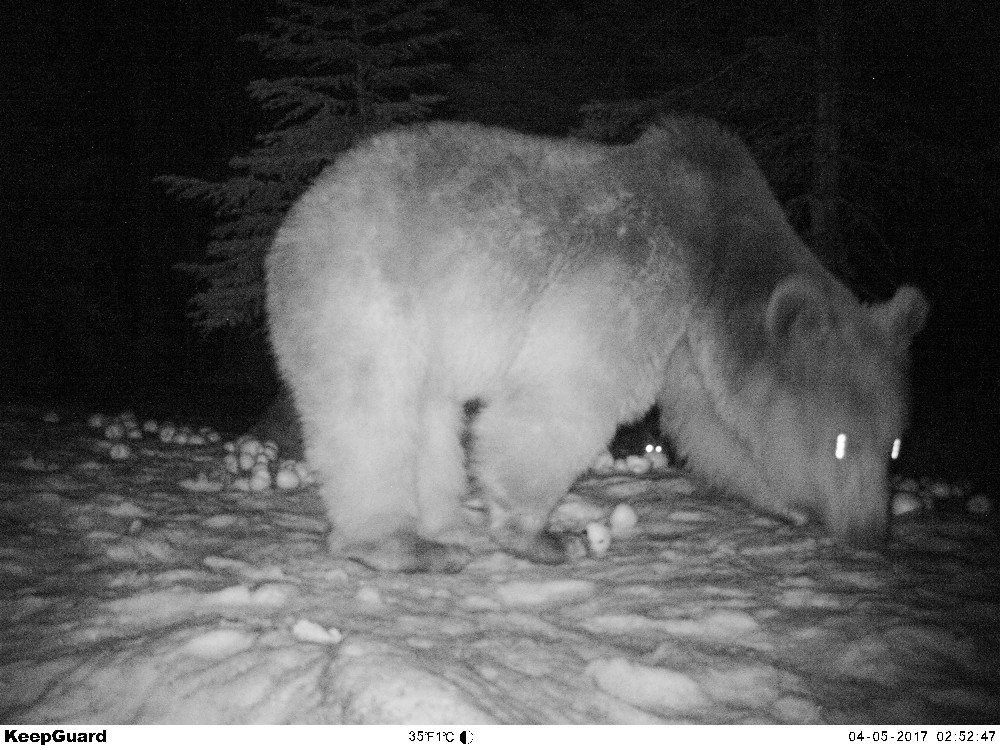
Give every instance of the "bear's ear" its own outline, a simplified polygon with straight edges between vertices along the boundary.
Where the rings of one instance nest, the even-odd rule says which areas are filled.
[[[929,315],[929,305],[923,294],[916,287],[904,286],[899,288],[891,300],[874,308],[872,314],[875,321],[886,333],[888,337],[904,348],[908,347],[914,336],[922,330],[926,323]]]
[[[775,288],[770,296],[765,315],[766,332],[771,343],[777,345],[785,345],[793,336],[801,341],[817,341],[825,336],[831,328],[833,322],[826,293],[819,284],[803,275],[793,275],[782,280]]]

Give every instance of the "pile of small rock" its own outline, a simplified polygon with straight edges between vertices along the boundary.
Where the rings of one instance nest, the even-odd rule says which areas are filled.
[[[224,467],[231,478],[231,487],[250,492],[259,492],[274,487],[286,491],[291,491],[305,485],[313,484],[314,481],[305,462],[289,459],[279,460],[279,446],[273,441],[261,441],[253,435],[243,435],[235,440],[224,443],[226,454],[223,460]]]
[[[962,512],[981,517],[991,516],[996,511],[996,503],[994,499],[985,494],[972,492],[972,486],[966,482],[950,483],[941,479],[901,477],[896,477],[893,482],[894,490],[892,501],[892,510],[894,515],[899,516],[922,512]]]

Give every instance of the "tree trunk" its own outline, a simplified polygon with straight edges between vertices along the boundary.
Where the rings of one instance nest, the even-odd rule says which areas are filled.
[[[839,265],[842,260],[841,234],[838,208],[840,169],[840,86],[841,58],[840,29],[842,17],[842,0],[816,0],[816,23],[817,39],[816,62],[816,116],[814,140],[814,161],[811,212],[811,237],[814,249],[820,256]]]

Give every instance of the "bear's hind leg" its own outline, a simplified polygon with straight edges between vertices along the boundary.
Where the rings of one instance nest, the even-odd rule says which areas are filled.
[[[443,397],[424,397],[421,402],[420,436],[417,442],[417,499],[419,514],[419,532],[424,538],[450,545],[458,545],[480,553],[496,547],[490,544],[483,530],[482,515],[468,509],[464,502],[470,493],[466,465],[466,448],[462,441],[465,425],[462,407],[453,400]]]
[[[301,412],[306,437],[307,459],[321,482],[320,492],[333,527],[327,540],[332,554],[351,559],[378,570],[447,572],[459,570],[468,562],[468,550],[423,536],[426,515],[420,500],[421,464],[426,462],[424,445],[440,443],[440,436],[428,440],[419,405],[417,376],[398,362],[382,361],[379,367],[357,367],[349,378],[342,372],[316,383],[338,383],[337,389],[325,388]],[[454,471],[463,475],[460,450]],[[443,475],[447,466],[437,467]],[[453,439],[458,446],[457,431]]]
[[[474,471],[486,497],[491,517],[491,533],[499,546],[512,553],[537,562],[558,563],[566,560],[566,549],[562,541],[547,533],[545,527],[552,510],[609,439],[614,429],[614,419],[602,420],[584,405],[567,401],[541,391],[522,393],[492,401],[483,409],[475,426]]]

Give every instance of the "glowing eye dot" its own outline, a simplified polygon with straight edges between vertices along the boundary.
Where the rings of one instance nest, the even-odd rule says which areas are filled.
[[[898,459],[901,449],[901,438],[896,438],[893,442],[891,452],[891,459],[894,460]]]
[[[657,453],[662,452],[662,448],[658,445],[651,444],[647,444],[645,448],[645,453]]]
[[[846,452],[847,437],[845,433],[838,433],[836,440],[835,456],[837,460],[842,460],[845,458]]]

